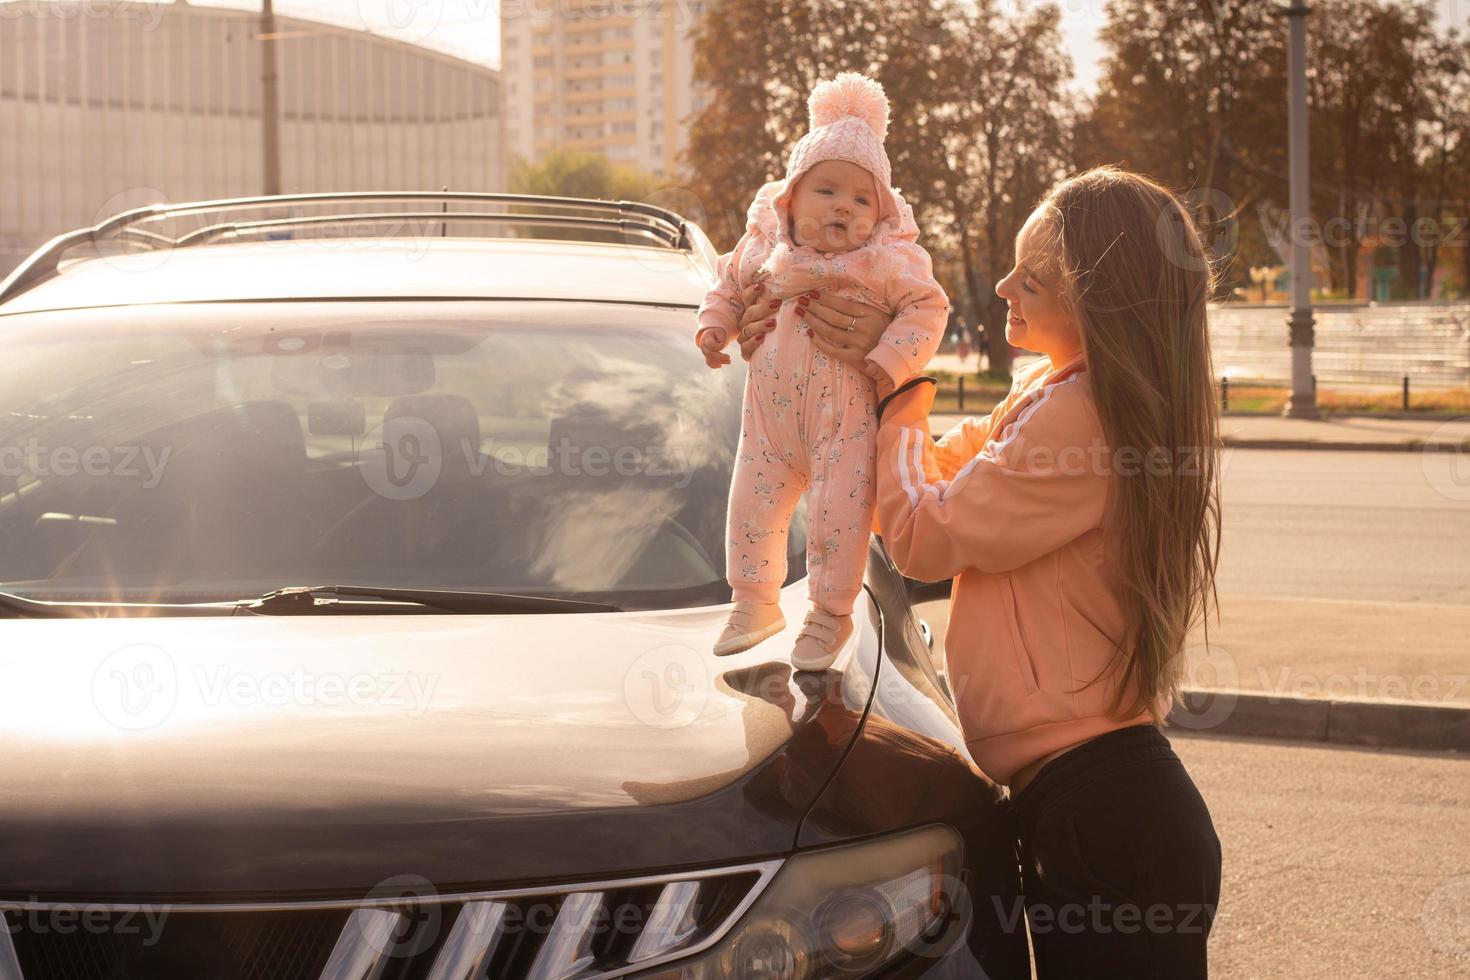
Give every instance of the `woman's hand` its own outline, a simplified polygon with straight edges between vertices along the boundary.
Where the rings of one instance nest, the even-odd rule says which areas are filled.
[[[878,381],[866,364],[865,358],[877,345],[879,339],[894,318],[892,314],[860,302],[850,301],[818,292],[806,294],[800,302],[804,304],[805,315],[812,329],[814,345],[829,356],[848,363]]]
[[[849,301],[833,296],[823,296],[820,291],[812,291],[797,298],[798,313],[806,318],[811,325],[814,345],[828,355],[851,364],[877,382],[881,395],[885,384],[891,391],[891,383],[880,370],[871,369],[864,361],[894,318],[890,313],[857,301]],[[780,304],[779,300],[759,302],[762,285],[757,283],[744,293],[746,307],[739,324],[739,341],[743,358],[748,362],[765,334],[775,327],[775,316]]]
[[[748,362],[759,345],[764,334],[775,327],[775,318],[781,304],[780,299],[771,299],[764,294],[765,283],[757,282],[746,288],[742,295],[744,311],[737,325],[737,333],[742,358]]]

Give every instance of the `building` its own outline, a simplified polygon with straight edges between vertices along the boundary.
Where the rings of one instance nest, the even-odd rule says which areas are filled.
[[[507,159],[502,164],[509,173],[514,156],[533,163],[551,149],[564,148],[600,153],[616,163],[631,165],[655,175],[673,177],[679,172],[678,156],[687,142],[687,118],[702,106],[693,79],[693,31],[708,4],[691,0],[562,0],[552,4],[531,0],[501,0],[501,70],[504,82]]]
[[[104,7],[20,0],[0,3],[0,227],[0,277],[54,235],[148,203],[256,195],[263,192],[262,51],[258,12],[174,3],[110,2]],[[472,62],[352,28],[276,15],[282,192],[369,190],[502,190],[499,72]]]

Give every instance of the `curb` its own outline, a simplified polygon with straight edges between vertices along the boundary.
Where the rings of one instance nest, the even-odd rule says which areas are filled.
[[[1470,706],[1385,700],[1367,701],[1286,698],[1254,692],[1194,689],[1183,691],[1167,720],[1171,727],[1190,734],[1251,736],[1329,744],[1432,751],[1470,753]]]
[[[1441,452],[1470,453],[1470,446],[1446,442],[1401,441],[1381,442],[1240,438],[1224,437],[1221,444],[1226,448],[1285,450],[1318,450],[1384,452]]]
[[[1243,437],[1224,435],[1221,440],[1223,448],[1275,450],[1306,450],[1380,452],[1445,452],[1470,454],[1470,440],[1459,443],[1441,440],[1403,439],[1389,441]],[[941,417],[958,419],[965,417],[952,413],[930,413]],[[943,433],[931,429],[931,438],[937,441]]]
[[[1227,450],[1330,450],[1342,453],[1470,453],[1470,442],[1425,442],[1421,439],[1397,439],[1391,442],[1375,442],[1358,439],[1261,439],[1245,438],[1220,435],[1220,445]],[[937,442],[944,433],[930,431],[928,437]]]
[[[1347,419],[1368,419],[1375,420],[1436,422],[1445,421],[1464,421],[1470,418],[1470,412],[1408,411],[1365,412],[1344,411],[1320,412],[1321,421],[1331,421]],[[1221,418],[1247,418],[1278,419],[1283,418],[1282,412],[1241,410],[1230,409],[1220,413]]]

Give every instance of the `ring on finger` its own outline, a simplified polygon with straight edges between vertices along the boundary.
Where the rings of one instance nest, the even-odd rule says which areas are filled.
[[[857,315],[853,314],[849,323],[845,327],[844,329],[849,332],[854,332]]]

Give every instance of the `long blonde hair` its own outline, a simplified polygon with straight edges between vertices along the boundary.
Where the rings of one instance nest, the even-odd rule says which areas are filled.
[[[1156,724],[1162,723],[1161,700],[1179,694],[1186,635],[1202,619],[1208,647],[1208,601],[1213,598],[1218,621],[1218,596],[1215,587],[1220,531],[1219,423],[1207,326],[1207,304],[1217,285],[1218,272],[1197,223],[1178,196],[1148,177],[1106,165],[1070,178],[1055,186],[1041,202],[1044,223],[1053,239],[1063,301],[1078,319],[1095,405],[1114,460],[1112,527],[1128,627],[1105,673],[1122,664],[1111,708],[1120,719],[1148,711]],[[1119,463],[1118,447],[1135,447],[1137,464]],[[1135,695],[1124,703],[1130,680]]]

